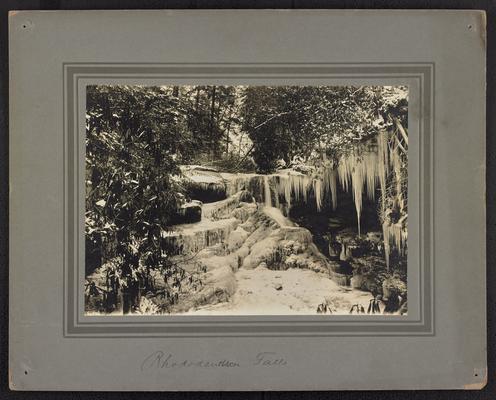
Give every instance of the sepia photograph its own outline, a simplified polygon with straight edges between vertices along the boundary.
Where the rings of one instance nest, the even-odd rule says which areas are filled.
[[[297,86],[91,85],[86,87],[85,222],[85,315],[357,315],[407,315],[408,121],[408,86]]]

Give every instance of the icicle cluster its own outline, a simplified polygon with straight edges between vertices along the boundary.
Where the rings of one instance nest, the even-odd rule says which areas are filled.
[[[385,132],[380,132],[377,137],[376,144],[368,143],[356,148],[349,154],[341,158],[337,168],[337,173],[342,187],[346,192],[351,189],[355,203],[358,225],[358,232],[360,236],[360,220],[362,208],[362,199],[364,190],[371,201],[375,200],[377,183],[380,187],[383,224],[384,245],[386,262],[389,267],[390,252],[393,247],[403,254],[406,248],[407,233],[406,226],[406,213],[403,213],[406,202],[403,196],[401,187],[403,178],[401,170],[402,164],[398,146],[389,147],[389,134]],[[401,210],[404,215],[397,223],[391,223],[389,219],[390,209],[386,209],[387,195],[387,187],[386,183],[389,176],[392,176],[395,194],[392,198],[392,207]]]
[[[337,207],[337,172],[335,169],[325,168],[323,176],[323,181],[324,191],[327,193],[331,193],[332,208],[334,211]]]
[[[279,197],[281,197],[288,208],[294,200],[297,202],[301,200],[307,204],[309,193],[313,192],[316,204],[317,210],[321,211],[323,204],[323,199],[326,188],[330,188],[331,196],[333,196],[333,204],[336,204],[336,185],[335,174],[331,174],[329,181],[324,181],[320,179],[312,178],[303,174],[291,172],[281,172],[264,178],[264,200],[265,205],[272,205],[272,187],[274,188],[275,200],[275,206],[279,208]]]
[[[391,225],[386,219],[382,225],[383,230],[385,255],[386,261],[386,265],[389,266],[389,258],[393,245],[399,252],[403,255],[406,247],[407,237],[407,230],[403,228],[403,221],[400,221]]]
[[[403,253],[406,248],[406,241],[407,237],[405,203],[401,189],[402,181],[402,161],[398,146],[390,146],[390,133],[383,131],[378,134],[376,140],[358,145],[349,153],[341,157],[337,165],[329,165],[322,170],[320,176],[316,178],[290,170],[283,171],[270,175],[243,175],[229,178],[228,195],[233,194],[251,185],[256,179],[261,191],[258,198],[268,207],[274,206],[280,209],[279,198],[283,200],[289,210],[293,201],[299,201],[308,202],[309,193],[313,193],[317,210],[322,210],[324,197],[329,196],[333,210],[337,208],[337,181],[345,191],[351,191],[354,200],[357,218],[358,234],[361,235],[360,223],[364,193],[370,201],[375,201],[377,188],[380,192],[382,209],[384,244],[387,265],[389,265],[389,258],[392,247]],[[388,218],[391,208],[399,209],[405,218],[393,224]],[[395,195],[388,199],[387,192],[387,182],[393,182],[393,186]],[[393,204],[386,208],[386,202],[392,200]]]
[[[388,167],[383,163],[388,160],[387,134],[383,133],[378,140],[378,144],[371,148],[371,143],[363,145],[340,159],[337,168],[325,167],[320,178],[312,178],[306,175],[292,172],[283,172],[263,177],[263,186],[264,190],[263,197],[265,205],[272,206],[272,200],[271,187],[274,187],[277,202],[280,195],[289,207],[292,201],[302,200],[307,203],[309,191],[313,192],[317,210],[322,210],[324,196],[329,195],[333,209],[337,208],[337,183],[338,179],[344,191],[352,190],[358,221],[358,231],[360,235],[360,220],[362,209],[363,195],[364,189],[369,200],[374,201],[377,182],[380,182],[381,192],[385,192]],[[379,152],[375,151],[377,147]]]
[[[383,206],[385,202],[386,186],[386,177],[388,173],[389,159],[388,138],[386,132],[380,132],[377,137],[377,153],[378,159],[377,172],[380,185],[382,201]]]
[[[360,235],[360,220],[362,208],[363,194],[365,188],[367,196],[371,201],[375,201],[375,192],[378,180],[383,180],[385,185],[385,173],[380,177],[380,158],[376,152],[368,148],[358,148],[346,156],[342,157],[338,164],[337,171],[340,183],[344,191],[348,191],[351,187],[356,209],[358,224],[358,232]]]

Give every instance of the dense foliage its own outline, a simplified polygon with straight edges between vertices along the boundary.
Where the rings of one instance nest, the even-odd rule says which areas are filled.
[[[175,99],[159,88],[123,87],[92,87],[87,88],[87,133],[86,144],[87,166],[86,227],[88,252],[102,250],[106,253],[101,255],[103,261],[113,261],[108,266],[117,285],[125,289],[124,308],[128,311],[134,300],[139,279],[145,277],[147,269],[159,266],[162,260],[160,241],[161,230],[168,225],[179,204],[179,189],[171,176],[179,172],[176,161],[177,155],[187,153],[187,132],[177,110],[180,106]]]
[[[405,88],[375,87],[366,86],[362,87],[290,86],[268,87],[252,87],[246,88],[246,97],[242,108],[243,126],[253,142],[253,156],[260,172],[271,172],[276,168],[278,159],[282,159],[288,165],[298,157],[307,162],[315,162],[323,158],[337,159],[344,153],[361,141],[365,141],[382,130],[390,128],[393,122],[392,115],[396,115],[404,126],[407,127],[407,101]]]

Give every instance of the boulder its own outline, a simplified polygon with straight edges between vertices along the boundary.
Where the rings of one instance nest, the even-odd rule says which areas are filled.
[[[265,262],[269,266],[276,262],[277,256],[277,252],[279,243],[277,237],[270,234],[269,236],[253,244],[250,250],[250,254],[243,260],[243,268],[249,269],[253,269],[257,267],[260,263]]]
[[[194,165],[180,166],[183,176],[183,181],[182,183],[186,190],[189,197],[195,199],[208,203],[221,200],[226,198],[226,187],[225,182],[220,173],[213,168]]]
[[[397,295],[400,296],[405,297],[407,293],[406,283],[397,277],[393,276],[388,278],[383,281],[382,286],[383,296],[386,300],[393,295]]]
[[[372,292],[377,292],[377,285],[376,283],[371,277],[362,275],[360,274],[356,274],[358,275],[353,275],[350,280],[350,284],[353,288]]]

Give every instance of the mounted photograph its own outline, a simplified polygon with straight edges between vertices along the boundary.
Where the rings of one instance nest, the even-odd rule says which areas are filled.
[[[408,86],[298,86],[90,85],[86,89],[85,204],[85,278],[84,282],[85,316],[110,315],[314,315],[399,316],[408,314],[407,290],[408,148]]]

